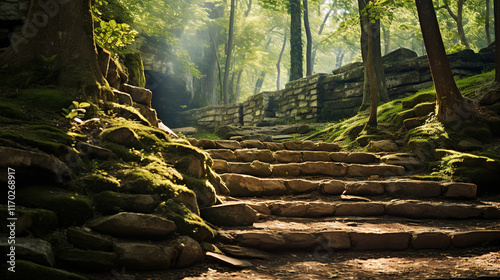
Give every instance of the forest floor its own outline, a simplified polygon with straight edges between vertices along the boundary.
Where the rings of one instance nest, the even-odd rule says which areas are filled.
[[[130,272],[126,271],[95,275],[84,275],[91,279],[141,280],[180,279],[190,280],[199,279],[323,279],[500,279],[500,246],[492,246],[470,249],[458,249],[442,251],[438,250],[409,250],[394,252],[377,252],[345,251],[310,253],[301,252],[272,254],[272,258],[265,260],[252,260],[253,267],[242,269],[236,269],[208,260],[196,266],[185,269],[177,269],[158,272]]]

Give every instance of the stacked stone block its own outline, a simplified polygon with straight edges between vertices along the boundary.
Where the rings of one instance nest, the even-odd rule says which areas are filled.
[[[191,110],[180,113],[180,118],[185,120],[185,124],[186,123],[190,125],[195,125],[207,128],[213,128],[224,125],[235,125],[242,124],[240,119],[241,114],[240,110],[241,104],[237,103],[238,104],[218,105],[205,107],[198,109]]]
[[[277,97],[281,91],[276,92],[262,92],[258,94],[252,96],[246,101],[242,103],[243,124],[246,126],[255,126],[272,125],[276,124],[277,110],[275,103]]]

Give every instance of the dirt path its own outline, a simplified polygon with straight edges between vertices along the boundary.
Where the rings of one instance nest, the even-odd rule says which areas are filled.
[[[128,280],[166,280],[183,279],[187,280],[204,279],[230,279],[234,280],[243,279],[380,279],[500,279],[500,245],[470,249],[459,249],[443,251],[435,250],[409,250],[397,252],[365,252],[347,251],[311,253],[288,253],[274,254],[270,260],[252,260],[254,267],[243,269],[234,269],[210,260],[189,269],[180,269],[157,272],[133,272],[111,273],[98,275],[85,275],[92,279],[98,280],[105,279]]]

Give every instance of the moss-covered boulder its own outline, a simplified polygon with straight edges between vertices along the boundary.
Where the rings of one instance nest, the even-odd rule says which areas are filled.
[[[113,176],[103,173],[93,173],[78,179],[77,182],[84,190],[88,192],[99,193],[105,191],[119,191],[121,186],[120,181]]]
[[[160,201],[160,197],[157,195],[148,195],[130,194],[126,194],[115,192],[110,191],[106,191],[98,194],[94,197],[94,205],[97,211],[105,215],[110,214],[114,214],[120,212],[152,213],[154,212],[155,208],[159,205]]]
[[[128,83],[135,86],[141,87],[145,87],[146,81],[144,72],[144,68],[142,58],[140,52],[135,52],[133,53],[127,53],[120,56],[121,60],[126,69],[129,78]]]
[[[193,212],[189,208],[182,204],[177,203],[172,200],[169,200],[159,205],[155,212],[156,214],[167,218],[175,222],[179,233],[185,235],[189,236],[193,238],[198,241],[202,241],[214,238],[217,232],[210,227],[209,227],[201,217]]]
[[[488,157],[475,155],[474,154],[457,152],[452,150],[439,149],[435,151],[438,159],[436,166],[439,173],[452,178],[452,180],[470,182],[477,184],[479,193],[492,192],[499,193],[500,189],[498,185],[500,181],[500,161]]]
[[[58,269],[51,268],[33,263],[28,261],[16,260],[15,273],[7,271],[8,265],[1,265],[2,273],[8,273],[6,278],[2,279],[17,280],[35,279],[40,280],[55,280],[53,279],[62,280],[89,280],[82,276],[72,273]]]
[[[23,206],[46,209],[54,211],[57,215],[60,225],[65,226],[76,225],[80,225],[86,222],[93,214],[93,210],[91,202],[87,197],[58,188],[45,186],[34,186],[32,187],[20,188],[17,192],[16,203]]]

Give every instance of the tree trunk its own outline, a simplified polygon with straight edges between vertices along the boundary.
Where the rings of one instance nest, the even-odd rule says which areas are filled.
[[[385,28],[385,26],[383,25],[381,25],[384,38],[384,55],[387,55],[390,51],[390,42],[391,44],[390,37],[390,28]]]
[[[497,0],[495,1],[494,2],[494,19],[495,47],[495,81],[496,83],[500,83],[500,42],[499,44],[500,38],[500,2]]]
[[[15,73],[26,77],[26,82],[28,86],[33,75],[32,66],[43,62],[43,58],[55,57],[50,63],[50,69],[55,73],[55,81],[58,87],[76,90],[81,94],[91,97],[104,98],[104,94],[109,94],[111,91],[101,72],[98,62],[98,57],[93,35],[93,23],[91,11],[91,0],[67,1],[50,1],[32,0],[27,19],[20,32],[13,34],[11,40],[12,44],[5,53],[0,56],[0,65],[8,65],[10,73]]]
[[[380,32],[380,20],[376,20],[373,24],[368,15],[363,15],[362,11],[371,0],[358,0],[361,26],[361,49],[363,61],[365,65],[363,91],[363,98],[360,110],[363,110],[367,108],[371,102],[371,97],[370,90],[373,88],[378,90],[377,95],[381,101],[388,101],[388,95],[381,55]],[[367,57],[369,49],[373,57],[373,67],[370,68],[366,67],[368,59]],[[371,80],[368,71],[374,71],[374,81],[380,85],[374,86],[370,85]],[[374,38],[368,38],[369,34]]]
[[[224,104],[228,104],[229,102],[229,77],[231,65],[231,61],[233,49],[234,26],[235,8],[235,0],[231,0],[230,20],[228,32],[228,40],[226,54],[226,59],[224,73],[223,86],[223,90]]]
[[[241,77],[243,72],[242,68],[241,70],[239,70],[237,78],[235,93],[235,102],[238,102],[240,97],[241,85]]]
[[[303,77],[303,56],[302,39],[301,16],[301,7],[300,0],[290,0],[291,22],[291,26],[290,30],[291,36],[290,40],[291,46],[290,55],[291,59],[290,72],[290,81],[294,81]]]
[[[318,48],[313,40],[313,48],[311,58],[311,72],[314,72],[315,61],[316,55]],[[321,35],[323,31],[327,21],[329,17],[333,10],[331,9],[330,9],[325,16],[320,27],[318,31],[318,35]]]
[[[440,121],[445,123],[456,122],[471,117],[473,111],[461,95],[454,80],[452,72],[448,62],[432,0],[416,0],[416,4],[423,37],[432,76],[436,92],[436,116]]]
[[[257,81],[254,88],[254,95],[259,93],[260,92],[261,92],[264,81],[266,74],[266,72],[262,70]]]
[[[343,47],[338,47],[338,51],[336,55],[336,68],[337,68],[341,67],[343,63],[343,59],[345,54],[343,51]]]
[[[308,0],[303,0],[304,10],[304,26],[306,34],[307,41],[306,50],[306,76],[312,75],[313,71],[312,50],[312,36],[309,21],[309,17]]]
[[[457,25],[457,29],[460,40],[462,45],[464,45],[467,49],[471,49],[466,38],[465,33],[463,26],[463,6],[464,0],[458,0],[457,3],[457,14],[454,13],[447,2],[444,2],[445,7],[448,12],[452,18],[453,18]]]
[[[280,89],[281,69],[281,62],[284,51],[286,46],[287,38],[287,33],[285,32],[283,43],[279,56],[278,60],[276,64],[277,70],[277,79],[276,84],[278,92]]]
[[[375,63],[375,59],[374,48],[369,47],[367,51],[365,67],[365,71],[368,75],[370,87],[370,114],[369,119],[366,125],[373,128],[377,127],[377,118],[378,96],[380,83],[377,82]],[[374,39],[373,29],[368,27],[367,32],[368,45],[372,47]]]
[[[250,13],[252,9],[252,0],[249,0],[249,1],[247,5],[247,10],[245,12],[245,18],[248,17],[248,16]]]
[[[485,29],[487,41],[487,44],[490,45],[491,43],[490,25],[490,0],[486,0],[485,3],[486,1],[485,21]]]

